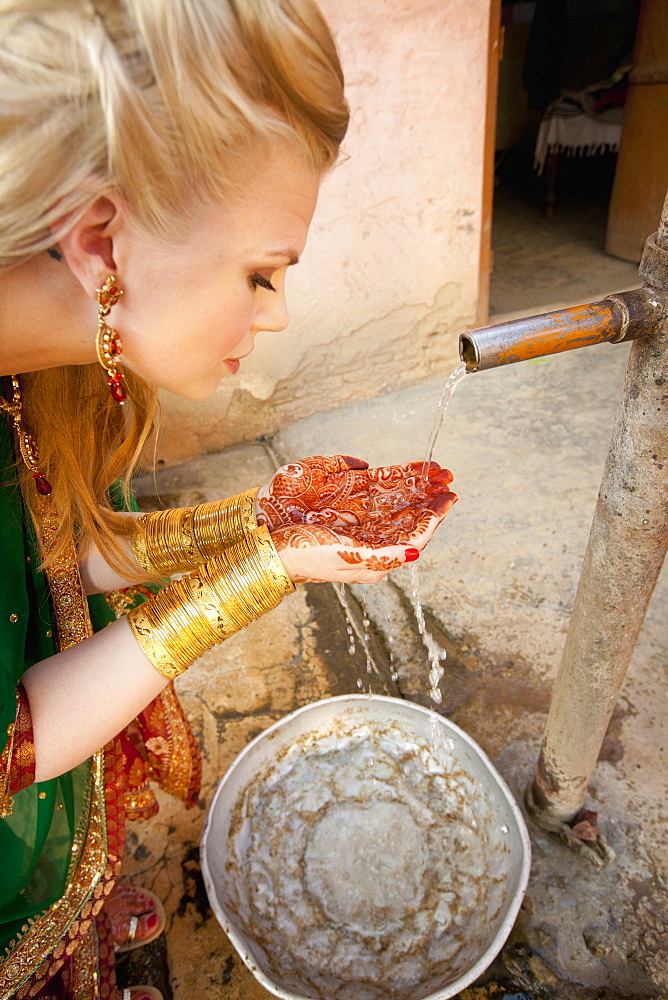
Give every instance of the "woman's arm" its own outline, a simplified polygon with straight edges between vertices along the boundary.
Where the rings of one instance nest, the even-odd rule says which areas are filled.
[[[320,469],[321,459],[313,463],[322,474],[319,482],[312,467],[303,463],[281,470],[266,492],[262,515],[291,581],[377,582],[391,569],[417,556],[457,498],[448,490],[451,474],[432,466],[425,480],[418,465],[374,470],[347,467],[340,471]],[[165,686],[165,678],[144,653],[127,620],[121,619],[70,649],[32,666],[22,677],[32,713],[36,763],[36,781],[54,777],[80,763],[120,732]],[[99,553],[93,552],[84,561],[85,586],[91,592],[128,585],[109,569]],[[160,597],[164,604],[165,595],[181,584],[174,583]],[[243,606],[245,596],[239,591],[239,607]],[[223,620],[227,597],[220,607]],[[235,597],[233,581],[230,596]]]
[[[41,781],[58,776],[85,760],[120,732],[166,685],[167,681],[150,663],[135,640],[125,619],[119,619],[88,639],[29,668],[22,677],[31,710],[36,762],[35,781]]]

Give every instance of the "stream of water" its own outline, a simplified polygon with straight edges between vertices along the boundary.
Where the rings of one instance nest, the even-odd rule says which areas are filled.
[[[363,612],[362,625],[361,629],[352,612],[348,598],[345,584],[333,584],[346,618],[346,628],[349,642],[348,651],[350,655],[354,655],[356,651],[356,640],[360,642],[365,657],[368,688],[368,693],[372,695],[371,674],[378,674],[378,669],[373,659],[370,644],[370,620],[365,610]],[[358,678],[357,683],[358,689],[363,690],[365,685],[363,678]]]
[[[465,362],[461,362],[453,371],[445,382],[437,408],[437,412],[432,430],[428,440],[427,448],[422,470],[422,476],[424,477],[432,459],[434,449],[443,421],[446,409],[456,388],[467,374]]]
[[[427,629],[420,597],[420,581],[418,563],[411,563],[409,569],[411,580],[411,599],[419,633],[429,658],[429,692],[433,705],[442,704],[442,693],[440,689],[440,681],[444,674],[443,662],[448,655]],[[437,413],[428,442],[421,475],[425,477],[433,456],[435,445],[442,426],[447,407],[457,387],[467,374],[465,362],[461,362],[446,379],[437,408]]]
[[[409,565],[411,584],[411,601],[419,633],[429,659],[429,692],[432,703],[436,706],[442,704],[442,693],[440,689],[440,682],[444,674],[443,662],[446,658],[447,654],[434,638],[427,628],[420,598],[420,579],[417,562]],[[370,674],[379,673],[371,655],[369,633],[370,621],[366,610],[363,606],[362,629],[356,622],[349,605],[345,584],[336,584],[335,588],[346,617],[346,626],[349,642],[348,651],[353,656],[356,651],[356,638],[360,643],[365,655],[368,689],[371,696]],[[429,437],[421,474],[424,478],[432,460],[435,445],[443,423],[445,412],[455,390],[467,373],[465,364],[461,362],[446,380],[438,403],[436,417]],[[398,673],[390,652],[390,668],[393,681],[398,679]],[[363,679],[358,677],[357,684],[358,689],[363,690],[365,686]]]

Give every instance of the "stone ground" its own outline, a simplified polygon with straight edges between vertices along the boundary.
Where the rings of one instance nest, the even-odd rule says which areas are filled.
[[[467,377],[452,400],[434,457],[453,470],[460,501],[419,562],[420,593],[429,628],[448,652],[441,710],[481,744],[520,801],[534,769],[577,581],[629,348],[605,345]],[[367,689],[428,703],[428,666],[410,605],[411,575],[404,567],[378,587],[353,587],[349,596],[358,625],[364,615],[369,619],[373,666],[370,674],[358,640],[351,656],[344,612],[335,590],[327,585],[306,585],[272,613],[203,659],[179,680],[179,689],[204,753],[204,779],[200,806],[189,813],[163,798],[160,815],[149,824],[130,824],[127,877],[158,892],[168,913],[167,935],[120,966],[124,982],[155,982],[168,1000],[257,1000],[269,996],[240,962],[209,908],[200,873],[198,845],[205,814],[216,785],[235,756],[252,737],[296,707],[324,697]],[[461,1000],[540,998],[615,1000],[668,997],[668,787],[666,710],[668,590],[665,575],[658,584],[590,789],[590,802],[618,859],[601,871],[529,822],[533,852],[531,880],[519,920],[498,961]],[[187,504],[229,495],[268,479],[279,463],[310,454],[343,452],[361,456],[374,465],[422,458],[446,372],[417,386],[300,421],[266,441],[254,442],[165,471],[144,485],[146,508]],[[534,209],[510,194],[497,198],[493,308],[503,314],[585,301],[638,284],[636,268],[602,254],[604,206],[565,204],[547,228]]]

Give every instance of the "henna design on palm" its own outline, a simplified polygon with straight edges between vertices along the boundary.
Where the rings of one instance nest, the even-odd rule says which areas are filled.
[[[324,510],[307,511],[284,503],[284,493],[280,505],[294,520],[270,530],[277,549],[290,571],[293,582],[305,582],[311,580],[342,580],[346,582],[374,582],[406,561],[406,546],[422,549],[457,497],[445,487],[452,481],[452,474],[433,465],[426,480],[420,480],[418,489],[406,486],[423,468],[415,462],[413,466],[398,466],[377,470],[349,469],[345,474],[345,489],[335,490],[342,473],[331,473],[334,483],[328,482],[330,501],[334,496],[338,504],[345,495],[345,511],[331,505]],[[312,487],[313,480],[301,494],[302,499]],[[279,504],[271,508],[274,514],[279,510]],[[374,488],[382,483],[382,493]],[[295,558],[297,550],[304,555]]]
[[[317,524],[350,529],[364,529],[364,538],[355,533],[366,545],[401,544],[405,537],[417,529],[416,510],[427,507],[436,513],[443,498],[451,505],[456,497],[446,489],[453,477],[449,471],[432,462],[423,478],[423,462],[369,469],[366,462],[347,456],[314,456],[280,468],[268,486],[261,488],[258,494],[258,522],[269,526],[272,531],[289,524]],[[391,521],[392,532],[388,533],[387,521]]]

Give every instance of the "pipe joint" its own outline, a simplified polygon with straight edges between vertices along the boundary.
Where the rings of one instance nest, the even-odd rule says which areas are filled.
[[[642,288],[609,295],[602,302],[611,304],[620,312],[614,324],[618,327],[618,332],[606,338],[609,343],[618,343],[635,339],[640,336],[652,336],[668,314],[668,295],[659,288],[646,286]]]
[[[647,238],[639,268],[639,273],[645,284],[657,289],[668,290],[668,250],[659,244],[659,233],[654,233]]]

